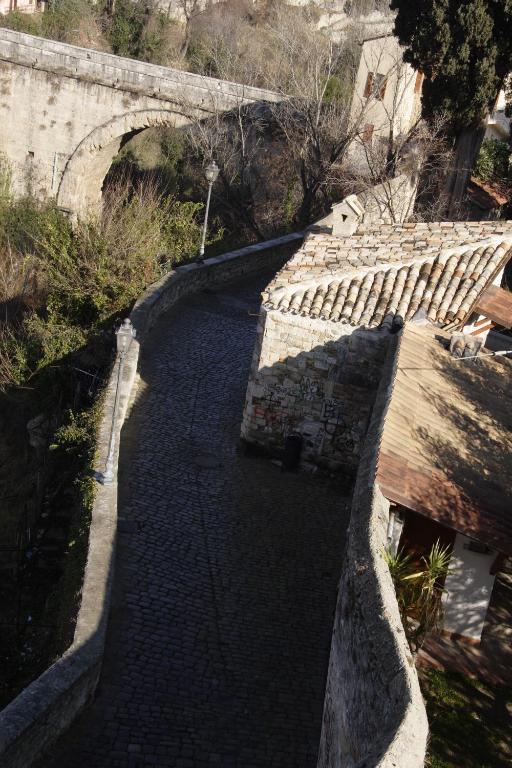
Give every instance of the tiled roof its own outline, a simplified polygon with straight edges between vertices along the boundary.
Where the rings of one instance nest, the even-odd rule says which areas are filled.
[[[424,515],[502,552],[512,554],[512,510],[510,504],[512,493],[512,389],[510,385],[512,361],[483,354],[476,361],[454,359],[446,347],[449,335],[433,327],[407,324],[401,334],[396,361],[396,373],[381,436],[377,475],[379,486],[388,499]]]
[[[263,300],[266,308],[357,326],[376,327],[387,317],[398,315],[407,321],[419,310],[424,310],[430,320],[442,325],[461,322],[472,309],[481,292],[491,283],[495,275],[512,255],[512,221],[487,221],[375,225],[370,229],[361,228],[349,237],[336,237],[325,231],[311,231],[301,248],[287,263],[264,293]]]
[[[284,292],[275,292],[269,296],[267,307],[282,311],[357,326],[374,327],[380,325],[386,317],[399,316],[404,320],[409,320],[419,311],[423,311],[430,322],[442,324],[461,322],[468,315],[479,296],[496,273],[512,254],[512,237],[510,242],[470,248],[459,254],[437,256],[402,265],[389,266],[384,269],[365,269],[344,278],[309,286],[290,288]]]
[[[472,247],[488,239],[512,241],[512,221],[481,221],[477,222],[455,222],[388,224],[373,225],[370,229],[360,226],[355,234],[341,238],[324,231],[310,231],[303,245],[276,276],[268,288],[269,291],[296,283],[312,281],[355,271],[361,268],[378,266],[437,256],[443,251],[464,246]]]

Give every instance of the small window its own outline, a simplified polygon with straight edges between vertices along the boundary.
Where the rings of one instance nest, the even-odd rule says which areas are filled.
[[[373,72],[369,72],[367,76],[367,78],[364,93],[364,97],[367,98],[372,94],[373,90],[373,86],[374,76]]]
[[[370,144],[372,141],[374,129],[374,125],[368,123],[363,126],[363,129],[361,135],[362,140],[364,144]]]
[[[379,100],[383,100],[386,90],[386,76],[379,73],[369,72],[367,76],[364,92],[364,97],[368,98],[372,96]]]
[[[423,77],[423,73],[419,70],[416,74],[415,87],[414,89],[415,93],[420,93],[422,88]]]

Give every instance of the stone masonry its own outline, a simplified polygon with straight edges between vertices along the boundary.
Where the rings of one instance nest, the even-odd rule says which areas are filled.
[[[9,163],[14,193],[18,195],[31,191],[40,196],[55,196],[60,206],[76,214],[96,212],[101,201],[101,187],[112,160],[119,150],[124,136],[153,125],[185,126],[194,118],[229,110],[242,103],[246,104],[278,100],[279,96],[269,91],[219,80],[40,38],[0,28],[0,153]]]
[[[353,497],[347,544],[335,613],[321,737],[317,768],[423,768],[428,734],[428,722],[413,659],[404,633],[392,580],[384,555],[388,543],[387,534],[390,506],[376,482],[376,468],[383,422],[388,405],[397,363],[395,336],[390,342],[358,471]]]
[[[298,432],[303,436],[303,458],[331,470],[341,467],[350,476],[356,470],[380,376],[380,368],[386,352],[388,330],[358,330],[322,321],[262,310],[260,318],[241,434],[246,441],[266,447],[279,456],[289,433]]]
[[[474,309],[480,295],[491,284],[499,286],[505,265],[512,254],[512,222],[452,222],[361,225],[349,236],[334,235],[325,220],[311,230],[301,248],[284,266],[264,294],[242,426],[242,438],[280,456],[290,433],[302,435],[302,459],[330,470],[342,469],[349,477],[357,469],[390,335],[400,329],[405,321],[427,319],[437,326],[479,333],[474,324],[482,319]]]
[[[41,675],[32,682],[0,713],[0,761],[3,768],[26,768],[65,730],[94,695],[102,664],[110,606],[117,533],[117,484],[98,484],[93,505],[87,560],[82,589],[82,599],[72,644],[68,651]],[[106,471],[112,428],[115,436],[114,476],[117,476],[119,446],[123,441],[121,431],[128,405],[136,388],[139,355],[152,335],[152,327],[161,315],[194,293],[277,268],[282,265],[292,244],[303,238],[300,234],[291,234],[275,240],[253,245],[197,263],[182,265],[148,288],[136,303],[130,317],[137,333],[126,353],[122,374],[117,360],[110,375],[102,405],[102,417],[97,438],[96,475],[100,479]],[[119,384],[119,408],[114,411]]]
[[[100,684],[93,704],[41,765],[48,768],[311,768],[316,764],[336,588],[342,563],[348,506],[335,482],[293,473],[285,474],[266,460],[245,457],[238,447],[239,426],[256,325],[255,312],[264,280],[215,292],[199,293],[159,320],[142,352],[139,391],[123,433],[120,466],[119,533],[113,603]]]

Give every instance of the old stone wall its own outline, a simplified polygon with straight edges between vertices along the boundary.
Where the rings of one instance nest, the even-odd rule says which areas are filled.
[[[428,731],[428,723],[414,663],[404,634],[392,581],[384,559],[390,505],[382,494],[375,480],[381,430],[394,373],[396,344],[392,340],[375,404],[358,471],[349,527],[349,533],[335,616],[326,690],[318,768],[420,768],[424,763]]]
[[[245,440],[259,445],[278,455],[283,448],[286,436],[292,432],[301,434],[303,438],[302,460],[313,462],[331,470],[341,468],[349,475],[354,473],[358,463],[385,357],[388,331],[379,329],[369,330],[262,309],[243,418],[242,435]]]
[[[228,110],[239,104],[273,100],[280,98],[271,92],[48,40],[0,28],[0,151],[7,159],[11,168],[14,194],[24,194],[29,190],[40,196],[56,196],[60,205],[80,214],[95,208],[101,198],[101,185],[113,158],[119,150],[123,136],[152,125],[167,124],[179,127],[190,122],[192,117]]]
[[[28,768],[43,749],[48,747],[69,725],[93,695],[100,675],[110,603],[110,593],[113,574],[117,519],[117,487],[115,483],[97,485],[90,530],[88,556],[84,578],[81,603],[73,643],[62,657],[29,686],[0,713],[0,763],[3,768]],[[115,437],[116,452],[114,465],[116,477],[121,430],[135,386],[140,346],[144,343],[157,317],[189,294],[281,266],[301,239],[303,235],[293,234],[196,263],[179,267],[149,288],[136,304],[130,316],[137,333],[126,354],[120,377],[119,359],[113,369],[105,392],[101,423],[99,431],[96,470],[99,480],[105,471],[112,429]],[[119,384],[118,409],[113,413]]]

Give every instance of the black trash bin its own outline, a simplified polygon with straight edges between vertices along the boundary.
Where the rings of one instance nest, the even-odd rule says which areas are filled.
[[[292,433],[286,436],[282,461],[282,466],[284,470],[294,470],[299,464],[303,441],[302,436],[298,433]]]

